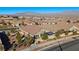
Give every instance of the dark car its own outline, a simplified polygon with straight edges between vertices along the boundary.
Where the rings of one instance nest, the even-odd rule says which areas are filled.
[[[50,32],[46,32],[46,34],[51,35],[55,34],[56,33]]]

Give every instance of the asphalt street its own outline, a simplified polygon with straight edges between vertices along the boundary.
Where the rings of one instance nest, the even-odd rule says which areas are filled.
[[[59,41],[58,46],[54,47],[52,47],[52,46],[43,50],[44,51],[62,51],[60,50],[65,51],[79,51],[79,39],[78,38],[73,41],[66,43],[62,44],[61,45]],[[73,39],[73,38],[72,37],[72,39]]]

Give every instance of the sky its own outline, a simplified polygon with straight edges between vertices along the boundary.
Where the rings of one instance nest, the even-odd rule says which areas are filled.
[[[0,14],[12,14],[25,12],[30,12],[43,13],[56,13],[66,11],[79,11],[79,7],[0,7]]]

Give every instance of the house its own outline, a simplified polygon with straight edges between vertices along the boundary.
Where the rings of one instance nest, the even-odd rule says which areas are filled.
[[[55,34],[52,35],[47,37],[50,39],[52,39],[56,38]]]
[[[24,26],[20,27],[23,29],[20,31],[27,33],[25,34],[29,34],[33,36],[35,35],[39,35],[40,31],[41,31],[41,27],[37,25],[26,25],[28,26]]]
[[[63,33],[59,36],[62,37],[66,36],[65,35],[65,33]]]
[[[57,32],[59,30],[64,29],[64,31],[68,31],[77,30],[78,34],[79,32],[79,28],[78,24],[68,23],[67,22],[62,20],[63,21],[59,21],[55,24],[47,24],[35,25],[31,25],[21,26],[21,32],[20,30],[21,33],[26,35],[29,34],[32,36],[38,36],[37,41],[44,41],[40,38],[40,34],[44,33],[45,31],[48,35],[50,40],[51,39],[55,38],[55,35],[53,34],[52,36],[52,32],[53,33]],[[59,36],[64,37],[65,35],[65,33],[63,33]],[[69,32],[68,35],[72,35],[73,33],[74,32]],[[50,23],[50,22],[49,21],[49,23]],[[53,22],[52,21],[52,23],[53,23]]]
[[[72,35],[73,33],[74,32],[69,32],[68,35]]]
[[[39,26],[42,27],[40,28],[53,32],[57,32],[57,31],[62,29],[67,30],[73,25],[71,24],[67,24],[67,22],[63,21],[59,22],[56,23],[58,24],[47,24],[43,25],[45,24]]]
[[[33,21],[26,19],[22,22],[24,22],[24,24],[29,25],[34,25],[35,23]]]
[[[74,25],[68,30],[71,31],[75,31],[79,30],[79,28],[78,28],[76,24],[76,26]]]
[[[27,36],[29,33],[33,38],[34,36],[37,37],[36,40],[36,42],[41,41],[43,41],[40,36],[40,34],[42,34],[46,32],[46,33],[51,34],[53,33],[51,32],[52,33],[48,33],[48,31],[42,28],[38,25],[26,25],[28,26],[24,26],[20,27],[22,28],[20,32],[20,33]]]

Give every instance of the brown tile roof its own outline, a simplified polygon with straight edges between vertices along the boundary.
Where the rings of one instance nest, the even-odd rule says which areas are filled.
[[[22,30],[24,30],[24,31],[29,33],[33,35],[34,35],[41,31],[41,27],[36,25],[28,25],[23,27],[22,26]]]
[[[73,25],[79,28],[79,24],[75,24],[71,23],[68,24],[67,22],[63,21],[59,22],[56,23],[58,24],[47,24],[43,25],[45,24],[41,25],[28,25],[24,27],[22,27],[23,30],[27,32],[32,34],[33,35],[40,32],[41,30],[45,30],[55,32],[62,29],[67,30],[69,30]]]
[[[58,30],[63,29],[68,30],[71,26],[72,28],[72,24],[68,24],[65,22],[58,22],[57,24],[53,24],[41,25],[42,28],[48,30],[49,31],[56,32]]]

